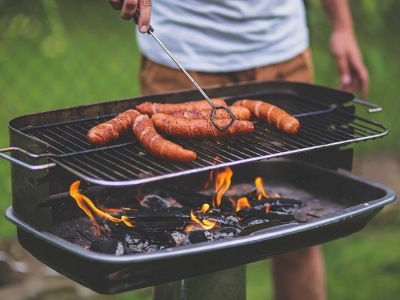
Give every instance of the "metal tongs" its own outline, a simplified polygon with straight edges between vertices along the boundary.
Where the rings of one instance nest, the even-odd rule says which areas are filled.
[[[220,131],[224,131],[236,120],[236,116],[232,112],[227,106],[221,106],[215,105],[212,101],[194,79],[186,70],[175,58],[172,54],[166,47],[157,37],[154,33],[154,29],[150,24],[147,34],[150,34],[175,63],[184,73],[212,107],[210,114],[210,119],[215,127]],[[216,111],[219,109],[223,109],[227,111],[231,119],[230,123],[223,127],[221,127],[215,122],[216,116]],[[136,24],[138,24],[139,16],[139,10],[137,10],[133,18]],[[120,0],[122,6],[124,0]]]

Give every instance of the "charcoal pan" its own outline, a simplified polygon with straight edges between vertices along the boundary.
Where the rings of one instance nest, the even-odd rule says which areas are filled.
[[[297,161],[283,159],[258,162],[234,167],[235,182],[246,182],[256,175],[261,176],[275,188],[282,186],[286,189],[291,187],[304,193],[313,195],[319,199],[332,203],[334,207],[342,207],[306,223],[282,225],[254,232],[249,235],[230,239],[166,249],[150,253],[121,256],[116,256],[94,253],[44,231],[38,231],[14,215],[12,207],[6,210],[6,218],[17,226],[17,233],[20,244],[30,253],[45,264],[73,280],[99,293],[106,294],[113,294],[196,276],[269,258],[278,254],[319,244],[347,236],[360,230],[386,205],[394,201],[396,197],[392,190],[380,184],[357,177],[350,173],[333,171]],[[184,181],[195,182],[200,173],[184,177]]]

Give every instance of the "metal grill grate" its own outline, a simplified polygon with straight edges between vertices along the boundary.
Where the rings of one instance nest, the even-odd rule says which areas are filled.
[[[343,107],[321,103],[312,99],[289,93],[258,93],[247,95],[238,95],[225,100],[230,103],[237,99],[249,98],[262,100],[277,105],[299,119],[301,124],[301,130],[295,135],[288,135],[278,131],[266,123],[256,122],[254,133],[242,137],[222,139],[192,140],[170,139],[186,148],[191,149],[197,153],[198,157],[193,163],[175,163],[156,158],[146,153],[133,134],[127,134],[116,143],[103,148],[93,148],[86,140],[86,135],[89,129],[113,117],[114,115],[49,124],[22,129],[21,131],[48,144],[48,152],[54,155],[51,160],[84,180],[97,184],[111,186],[122,186],[138,184],[228,166],[303,152],[331,146],[343,145],[359,141],[380,137],[387,134],[387,129],[382,125],[358,117]]]

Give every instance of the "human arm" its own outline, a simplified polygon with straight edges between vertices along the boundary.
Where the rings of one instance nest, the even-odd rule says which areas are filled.
[[[369,82],[369,74],[363,62],[362,57],[354,31],[353,26],[350,8],[347,0],[321,0],[325,12],[331,21],[332,27],[332,33],[330,39],[330,49],[337,63],[340,76],[340,84],[339,88],[349,92],[353,92],[359,89],[361,98],[365,98],[368,92]]]
[[[110,5],[117,10],[121,10],[121,18],[128,20],[132,18],[138,9],[140,12],[138,23],[138,28],[141,33],[146,33],[148,30],[150,25],[151,9],[151,0],[127,0],[123,1],[119,0],[109,0]]]

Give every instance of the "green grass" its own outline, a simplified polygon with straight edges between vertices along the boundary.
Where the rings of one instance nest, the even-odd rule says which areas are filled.
[[[0,113],[0,149],[9,145],[7,127],[9,120],[22,115],[92,103],[129,97],[138,95],[138,51],[135,44],[133,23],[122,21],[116,12],[110,9],[107,1],[82,1],[78,0],[60,1],[45,0],[37,1],[24,0],[0,1],[0,99],[2,106]],[[397,206],[386,222],[380,215],[362,231],[349,237],[328,243],[324,245],[327,269],[327,286],[329,299],[397,299],[399,294],[400,262],[399,246],[400,226]],[[366,142],[355,145],[357,153],[371,157],[380,152],[390,153],[399,158],[400,142],[400,128],[396,122],[400,112],[398,94],[400,40],[397,32],[400,22],[387,11],[365,17],[357,10],[356,26],[365,60],[371,74],[371,86],[368,101],[381,105],[384,109],[382,113],[367,116],[363,107],[357,108],[361,114],[386,125],[390,131],[388,136],[375,142]],[[317,83],[333,87],[337,86],[336,67],[327,49],[329,26],[322,16],[319,7],[313,6],[310,12],[310,22]],[[248,265],[247,289],[248,299],[272,299],[272,291],[269,260]],[[10,163],[0,160],[0,211],[4,212],[11,203]],[[99,296],[95,299],[151,299],[151,289],[143,289],[114,296]],[[3,218],[0,218],[0,238],[15,238],[15,227]],[[394,21],[388,27],[376,25],[387,20]],[[354,0],[355,6],[362,3]]]

